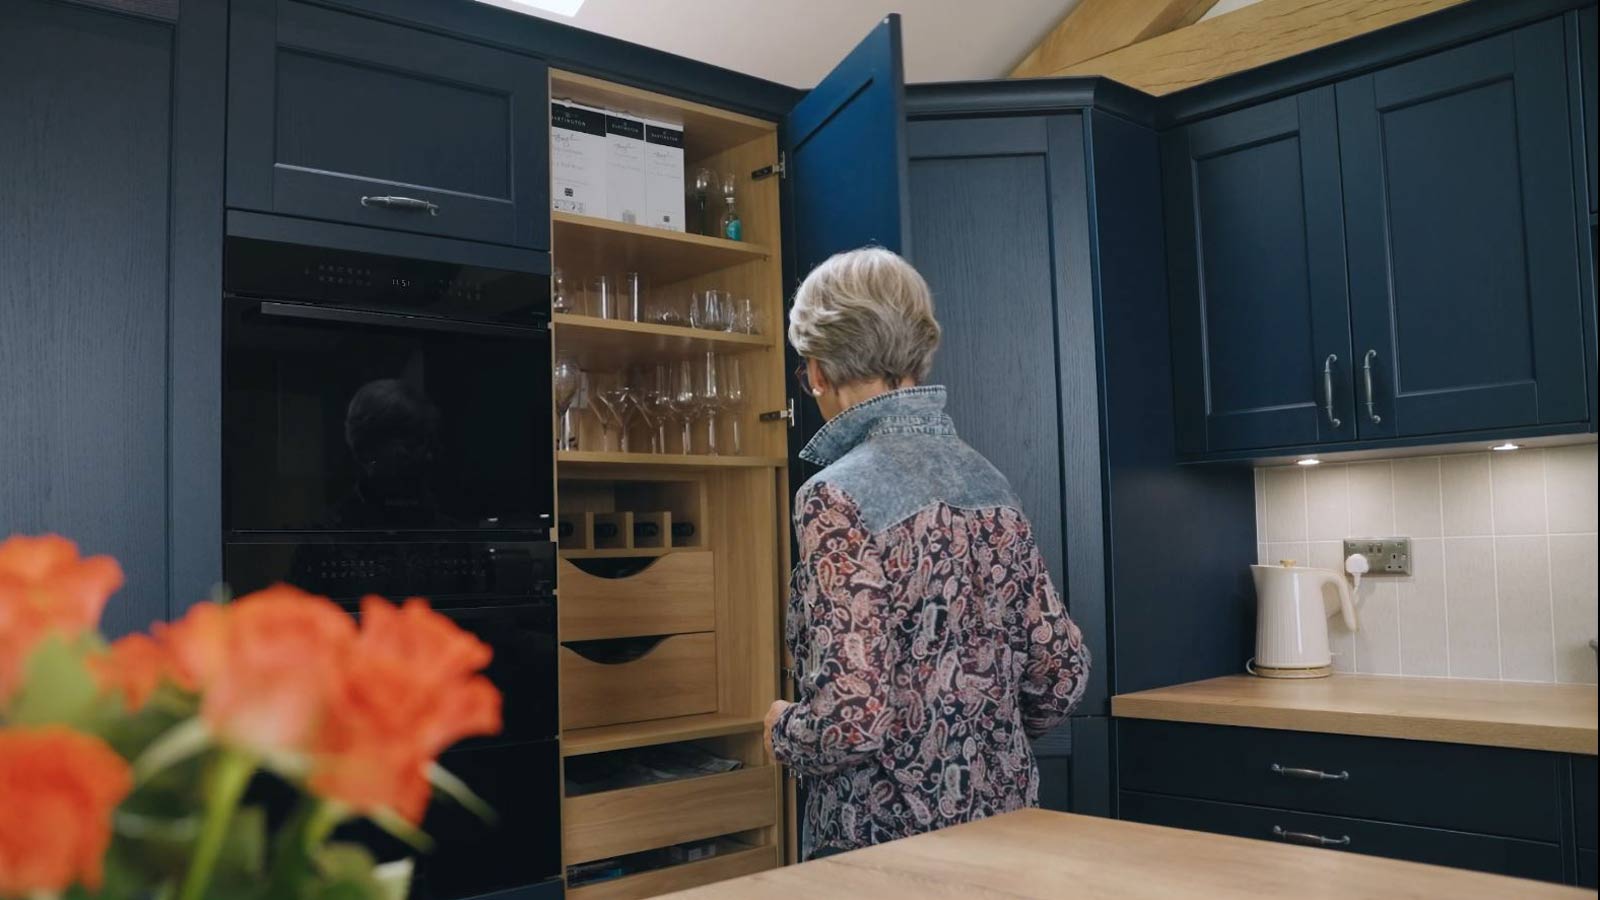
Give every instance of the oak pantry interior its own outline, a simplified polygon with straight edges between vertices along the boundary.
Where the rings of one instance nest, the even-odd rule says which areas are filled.
[[[560,760],[546,760],[549,816],[560,818],[561,859],[488,878],[450,897],[512,888],[593,898],[643,896],[792,861],[794,797],[760,746],[760,714],[783,687],[781,642],[790,490],[807,472],[794,456],[817,416],[789,385],[782,308],[798,278],[831,252],[873,242],[906,252],[933,284],[947,338],[935,365],[962,434],[1006,472],[1035,522],[1045,556],[1098,663],[1082,708],[1040,747],[1046,806],[1104,815],[1118,813],[1110,696],[1234,671],[1249,653],[1251,593],[1239,576],[1256,557],[1251,460],[1506,439],[1583,439],[1595,429],[1594,184],[1593,4],[1555,0],[1477,3],[1160,99],[1099,78],[902,85],[897,21],[885,21],[810,93],[464,0],[17,0],[0,13],[0,84],[30,86],[1,96],[0,151],[9,209],[0,218],[0,375],[5,381],[0,511],[9,530],[54,529],[124,561],[129,585],[107,616],[112,633],[176,616],[225,578],[226,505],[224,284],[238,241],[407,260],[581,283],[637,271],[663,297],[713,289],[751,302],[753,328],[729,331],[556,312],[547,319],[551,353],[609,385],[631,369],[737,359],[743,401],[669,415],[669,430],[633,415],[628,452],[589,416],[552,460],[549,523],[559,545],[556,680]],[[682,125],[685,168],[734,175],[743,227],[739,242],[551,209],[549,111],[554,99]],[[709,755],[739,768],[656,784],[588,791],[574,778],[653,746]],[[635,873],[582,886],[581,866],[630,859]],[[1440,141],[1452,147],[1451,165],[1427,166]]]

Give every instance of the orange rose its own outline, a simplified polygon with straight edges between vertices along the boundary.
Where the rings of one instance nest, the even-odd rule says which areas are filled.
[[[34,729],[0,729],[0,859],[0,897],[61,892],[76,883],[98,890],[102,879],[102,861],[111,837],[111,817],[115,807],[133,786],[129,766],[101,740],[57,725]]]
[[[142,708],[163,680],[174,677],[173,660],[163,645],[149,636],[142,634],[131,634],[114,642],[106,652],[89,660],[90,667],[103,691],[119,693],[128,711],[136,712]]]
[[[317,746],[311,783],[315,791],[359,810],[391,809],[415,824],[421,820],[429,798],[426,769],[446,747],[466,737],[497,733],[501,727],[500,692],[484,677],[475,673],[490,662],[491,648],[431,609],[425,600],[410,598],[399,608],[376,596],[362,601],[362,628],[345,665]]]
[[[282,584],[244,597],[225,607],[207,603],[198,604],[179,622],[155,630],[172,655],[179,684],[202,693],[201,716],[221,741],[255,752],[306,750],[314,737],[330,697],[338,685],[340,665],[357,633],[354,621],[330,601]]]
[[[38,537],[16,535],[0,543],[0,707],[8,700],[19,687],[27,659],[39,641],[54,632],[72,639],[96,627],[106,600],[124,583],[119,564],[107,555],[81,559],[76,544],[55,534]]]

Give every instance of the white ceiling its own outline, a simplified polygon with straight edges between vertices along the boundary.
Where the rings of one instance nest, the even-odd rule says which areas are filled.
[[[575,17],[544,15],[549,19],[801,88],[814,86],[884,15],[894,11],[902,14],[906,76],[910,83],[1004,77],[1079,0],[760,0],[730,3],[725,0],[587,0]],[[509,7],[515,0],[488,0]]]

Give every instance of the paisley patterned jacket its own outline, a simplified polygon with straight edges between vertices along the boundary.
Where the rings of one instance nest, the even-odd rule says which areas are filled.
[[[801,854],[852,849],[1037,804],[1038,772],[1029,741],[1059,723],[1081,699],[1091,663],[1079,630],[1067,615],[1008,482],[989,462],[958,438],[945,409],[945,388],[923,386],[889,392],[846,410],[822,427],[801,456],[826,468],[799,489],[794,512],[800,559],[793,573],[785,630],[798,684],[798,702],[777,718],[772,736],[776,756],[802,778],[806,793]]]

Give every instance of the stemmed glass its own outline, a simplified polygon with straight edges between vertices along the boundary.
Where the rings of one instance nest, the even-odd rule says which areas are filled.
[[[717,440],[717,415],[723,403],[723,387],[718,365],[717,355],[710,350],[704,353],[704,363],[701,373],[703,377],[698,384],[697,405],[706,422],[707,428],[707,454],[712,455],[719,455]]]
[[[741,420],[746,398],[740,360],[736,355],[724,358],[722,365],[723,388],[722,395],[722,405],[729,415],[732,446],[733,455],[743,455],[744,451],[742,443]]]
[[[691,429],[693,418],[699,408],[692,360],[685,359],[676,364],[671,373],[670,404],[681,424],[682,452],[687,455],[693,453],[693,445]]]
[[[624,377],[619,374],[607,381],[604,385],[594,392],[594,399],[599,403],[594,409],[602,427],[603,439],[608,450],[611,446],[610,433],[614,426],[620,432],[617,447],[621,452],[629,452],[628,422],[630,410],[629,402],[631,391]]]
[[[649,430],[650,442],[650,453],[664,453],[664,428],[650,397],[654,387],[652,378],[654,370],[641,366],[629,371],[627,379],[629,390],[629,399],[638,415]]]
[[[552,311],[556,313],[574,313],[579,311],[579,299],[575,293],[575,289],[570,280],[561,269],[556,268],[552,277]]]
[[[583,374],[574,363],[562,359],[555,366],[553,372],[553,390],[555,403],[561,423],[557,446],[561,450],[572,449],[573,438],[571,409],[578,398]]]
[[[656,418],[656,444],[660,453],[667,453],[667,425],[674,413],[671,389],[671,367],[666,364],[657,364],[648,372],[649,382],[643,398],[645,404]]]

